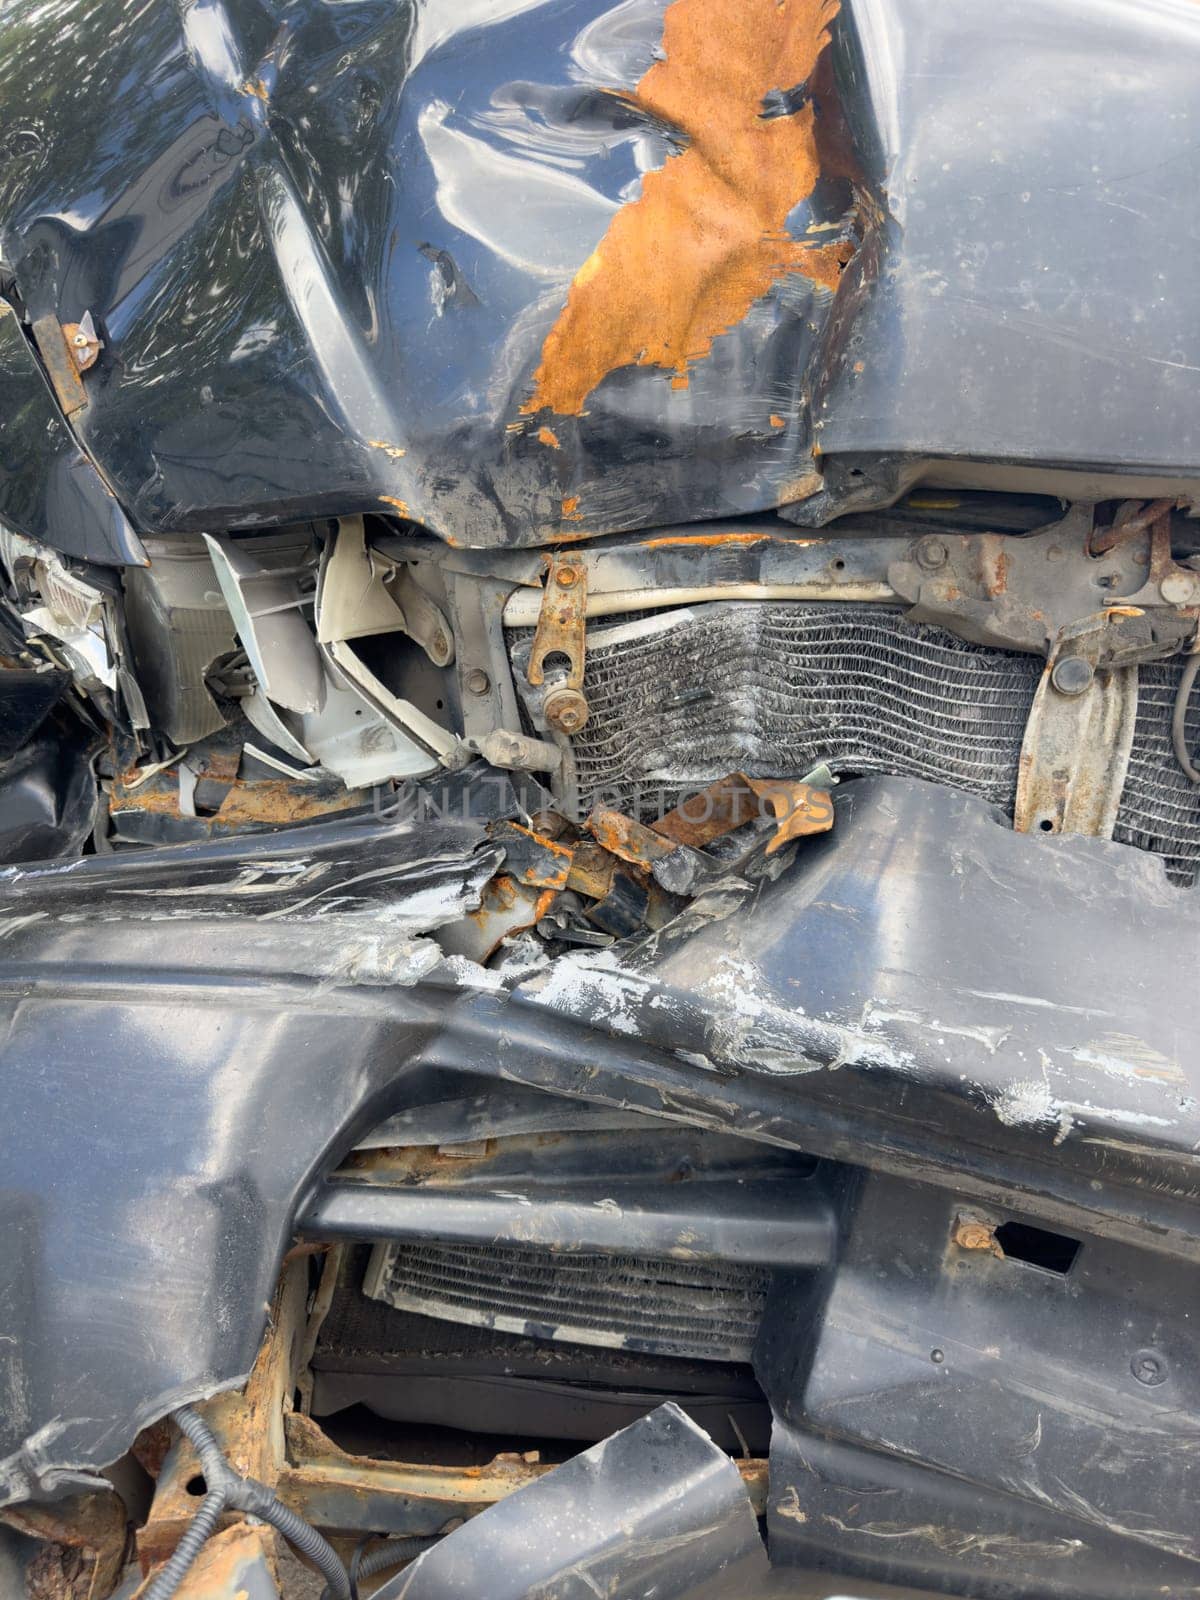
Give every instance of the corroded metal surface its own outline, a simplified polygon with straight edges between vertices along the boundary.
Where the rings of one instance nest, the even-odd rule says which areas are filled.
[[[1138,701],[1138,667],[1134,665],[1090,675],[1081,691],[1069,693],[1055,686],[1056,672],[1049,667],[1043,673],[1033,699],[1020,758],[1014,825],[1018,831],[1080,833],[1109,838],[1113,834],[1132,748]]]
[[[45,1545],[35,1556],[27,1577],[28,1600],[107,1600],[121,1572],[127,1540],[127,1511],[117,1493],[100,1491],[77,1496],[55,1504],[29,1504],[10,1507],[0,1513],[0,1521]]]

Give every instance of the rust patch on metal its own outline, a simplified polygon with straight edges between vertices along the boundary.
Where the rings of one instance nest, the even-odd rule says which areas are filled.
[[[671,855],[678,846],[653,829],[619,812],[598,808],[588,819],[585,826],[604,850],[635,866],[647,868],[667,855]]]
[[[268,780],[260,783],[238,783],[233,786],[215,816],[216,821],[227,826],[235,826],[249,822],[287,824],[307,818],[345,810],[358,803],[358,796],[350,791],[324,796],[306,796],[285,780],[278,782]]]
[[[586,646],[587,570],[578,557],[550,558],[544,592],[526,674],[529,684],[536,687],[545,683],[545,664],[549,657],[562,654],[567,664],[565,676],[546,693],[543,713],[551,726],[568,736],[577,733],[587,722],[590,708],[582,691]]]
[[[776,834],[766,847],[766,855],[774,854],[791,840],[831,830],[834,820],[833,798],[828,790],[800,782],[748,780],[756,795],[770,806],[777,820]]]
[[[382,451],[393,459],[399,459],[407,453],[405,447],[379,440],[372,439],[367,441],[369,446]]]
[[[53,314],[47,314],[34,320],[31,325],[31,332],[64,415],[68,418],[88,404],[88,397],[64,329]]]
[[[407,502],[397,497],[386,495],[380,495],[379,499],[381,503],[392,506],[400,515],[406,517],[410,516],[410,508]]]
[[[1161,518],[1168,517],[1175,504],[1172,499],[1160,499],[1141,506],[1135,501],[1123,502],[1116,513],[1113,523],[1107,528],[1093,529],[1088,544],[1089,554],[1096,558],[1110,552],[1121,544],[1137,536]]]
[[[254,825],[287,826],[303,819],[344,811],[362,802],[360,792],[312,784],[290,783],[287,779],[252,781],[227,778],[227,767],[206,768],[204,775],[230,782],[230,788],[215,813],[187,819],[218,835]],[[114,779],[110,797],[110,814],[117,819],[123,813],[152,813],[181,819],[177,768],[170,768],[129,790],[123,784],[136,781],[136,770],[125,773]]]
[[[131,1453],[150,1478],[157,1479],[172,1442],[171,1429],[165,1418],[142,1430],[136,1437],[131,1448]]]
[[[57,1544],[45,1544],[37,1551],[26,1570],[25,1583],[25,1600],[93,1600],[93,1585],[94,1565],[82,1551]]]
[[[338,1171],[356,1182],[385,1187],[429,1185],[436,1188],[440,1182],[454,1184],[477,1170],[486,1171],[495,1159],[496,1143],[495,1139],[484,1139],[469,1148],[462,1145],[453,1146],[453,1154],[445,1154],[439,1146],[389,1146],[351,1152]],[[328,1449],[336,1448],[326,1439],[325,1444]]]
[[[557,450],[561,448],[560,442],[554,430],[544,425],[537,430],[536,437],[538,441],[549,448]]]
[[[333,1496],[358,1498],[365,1504],[392,1501],[406,1514],[413,1503],[430,1502],[444,1504],[447,1515],[472,1516],[552,1470],[555,1464],[541,1462],[537,1451],[500,1453],[485,1465],[455,1466],[412,1464],[347,1453],[338,1448],[310,1418],[291,1413],[286,1420],[289,1463],[282,1470],[278,1485],[279,1497],[295,1511],[320,1526]],[[736,1463],[757,1514],[765,1511],[768,1462],[752,1458]]]
[[[811,98],[789,115],[763,117],[764,97],[814,79],[838,0],[675,0],[665,11],[661,55],[631,94],[611,91],[645,116],[684,134],[687,148],[644,177],[639,197],[617,211],[599,245],[577,272],[564,307],[544,344],[525,415],[544,409],[563,415],[581,414],[588,396],[609,372],[632,365],[657,367],[671,374],[674,388],[687,387],[689,366],[708,355],[715,338],[737,324],[774,283],[793,271],[832,291],[854,248],[846,241],[829,244],[793,239],[785,228],[790,211],[813,191],[821,172],[818,121]]]
[[[203,1546],[192,1567],[176,1592],[176,1600],[215,1600],[219,1597],[230,1597],[234,1600],[248,1600],[247,1576],[264,1557],[272,1580],[278,1585],[277,1550],[276,1536],[271,1528],[240,1525],[220,1530]]]
[[[510,821],[489,825],[489,836],[502,844],[508,843],[507,862],[519,882],[529,886],[561,890],[566,887],[571,867],[573,853],[570,848],[532,829]]]
[[[752,779],[737,771],[693,796],[652,825],[653,830],[680,844],[700,849],[754,820],[765,820],[768,813],[776,819],[776,832],[766,848],[770,855],[794,838],[830,830],[835,816],[830,792],[799,781]]]
[[[63,325],[63,331],[74,364],[81,373],[90,369],[96,363],[102,347],[102,342],[79,323],[68,323]]]
[[[611,890],[616,864],[615,858],[600,845],[582,841],[576,846],[567,883],[567,888],[595,899],[604,899]]]
[[[818,493],[825,486],[822,472],[814,469],[806,472],[782,485],[777,497],[780,506],[800,503]]]
[[[807,547],[822,542],[816,539],[796,538],[764,531],[755,532],[731,531],[722,533],[671,535],[659,536],[642,542],[642,548],[653,549],[678,547],[692,548],[720,547],[729,545],[738,546],[750,546],[765,542],[779,542],[795,548]]]
[[[7,1508],[0,1516],[0,1521],[28,1536],[46,1542],[33,1559],[27,1571],[26,1600],[105,1600],[116,1585],[123,1563],[127,1532],[127,1512],[116,1492],[86,1493],[51,1505],[23,1504]]]
[[[994,1225],[981,1218],[961,1213],[956,1219],[952,1235],[952,1241],[958,1248],[969,1251],[986,1252],[1002,1259],[1005,1253],[995,1237]]]

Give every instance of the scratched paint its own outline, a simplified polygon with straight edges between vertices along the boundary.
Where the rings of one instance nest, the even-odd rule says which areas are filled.
[[[754,303],[789,273],[798,273],[832,291],[853,248],[844,240],[833,244],[790,237],[787,216],[813,191],[821,172],[814,104],[806,93],[791,93],[813,80],[838,0],[674,0],[665,13],[661,55],[628,98],[641,113],[681,132],[687,148],[644,178],[639,196],[616,212],[599,245],[574,276],[566,304],[545,341],[531,396],[522,411],[580,415],[590,394],[608,373],[629,365],[656,366],[671,374],[672,387],[687,387],[689,366],[708,355],[716,337],[741,321]],[[763,114],[784,93],[797,108],[785,115]]]

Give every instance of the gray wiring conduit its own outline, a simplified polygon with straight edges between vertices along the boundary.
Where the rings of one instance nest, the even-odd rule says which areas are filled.
[[[207,1489],[203,1502],[175,1550],[146,1590],[142,1600],[171,1600],[225,1510],[237,1510],[254,1516],[274,1527],[299,1554],[309,1559],[326,1580],[326,1593],[334,1600],[351,1600],[351,1583],[341,1558],[321,1534],[280,1502],[271,1490],[256,1480],[241,1477],[231,1470],[206,1422],[188,1406],[172,1412],[172,1419],[196,1449]]]
[[[350,1571],[354,1600],[359,1600],[357,1586],[359,1580],[370,1577],[411,1560],[438,1541],[439,1535],[422,1536],[413,1535],[392,1538],[368,1553],[356,1552]],[[321,1600],[334,1600],[332,1591],[328,1586],[322,1591]]]

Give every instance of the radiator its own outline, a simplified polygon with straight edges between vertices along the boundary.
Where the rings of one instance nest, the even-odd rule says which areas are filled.
[[[1043,663],[1037,658],[972,644],[939,629],[910,624],[893,608],[856,603],[724,602],[589,627],[585,688],[592,714],[574,744],[581,805],[601,802],[651,820],[686,793],[740,767],[753,776],[794,776],[825,760],[841,775],[878,772],[919,777],[966,791],[1012,812],[1024,726]],[[1200,794],[1180,772],[1170,749],[1170,711],[1181,662],[1143,666],[1133,752],[1114,837],[1160,855],[1173,882],[1192,884],[1200,861]],[[1200,742],[1200,693],[1188,721],[1193,747]]]
[[[438,1245],[397,1241],[375,1246],[365,1278],[363,1292],[398,1309],[534,1337],[714,1361],[748,1361],[762,1315],[769,1275],[760,1268],[723,1262],[684,1262],[637,1257],[561,1252],[512,1246]]]

